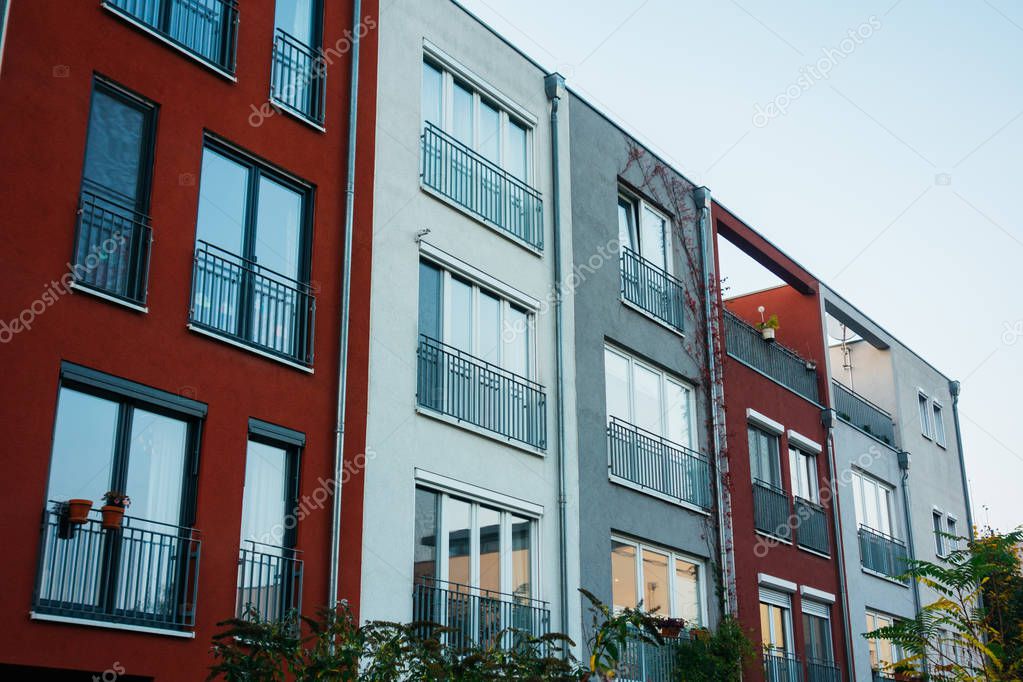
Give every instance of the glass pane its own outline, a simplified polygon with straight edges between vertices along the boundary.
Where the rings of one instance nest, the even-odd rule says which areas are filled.
[[[771,606],[762,602],[760,604],[760,615],[762,639],[762,645],[765,647],[771,647],[773,644],[773,640],[771,634]]]
[[[315,46],[313,39],[314,21],[313,9],[315,4],[315,0],[276,0],[275,19],[275,28],[281,29],[300,42],[308,46]]]
[[[101,90],[95,90],[92,97],[83,177],[90,182],[114,193],[115,197],[127,202],[131,208],[138,208],[140,201],[139,184],[144,154],[146,114]]]
[[[495,365],[501,365],[501,301],[495,297],[481,291],[479,297],[479,344],[476,356]]]
[[[635,398],[635,425],[659,435],[662,435],[660,389],[661,379],[659,374],[634,363],[633,371]]]
[[[254,250],[256,261],[261,267],[270,269],[292,279],[299,280],[299,263],[301,243],[301,231],[303,207],[303,195],[265,176],[261,176],[259,185],[258,210]]]
[[[187,424],[180,420],[134,408],[132,418],[131,435],[126,488],[125,492],[131,497],[131,515],[142,519],[175,525],[180,523],[185,464],[187,451]]]
[[[690,432],[690,391],[685,387],[671,380],[666,380],[665,385],[665,418],[666,430],[665,437],[676,443],[689,447],[693,445]]]
[[[875,527],[887,534],[892,535],[892,531],[890,501],[890,492],[884,487],[877,485],[878,501],[878,520],[880,525]]]
[[[883,530],[879,521],[879,507],[880,501],[879,490],[876,484],[871,481],[864,479],[863,489],[865,508],[865,522],[867,526],[876,530]]]
[[[667,252],[665,241],[666,224],[664,218],[650,209],[644,206],[642,211],[640,244],[642,256],[659,267],[670,272],[670,265],[667,258]]]
[[[634,239],[634,208],[632,202],[623,198],[619,198],[618,205],[618,218],[619,232],[618,237],[620,246],[627,248],[631,250],[635,250]]]
[[[423,120],[439,127],[443,127],[442,102],[443,79],[441,71],[429,64],[424,62],[423,67],[422,94],[422,112]]]
[[[786,626],[787,614],[787,610],[776,606],[771,606],[771,620],[773,632],[773,639],[772,646],[783,651],[788,651]]]
[[[504,337],[505,355],[503,362],[504,368],[514,373],[527,378],[530,376],[529,350],[530,346],[530,317],[527,312],[514,306],[510,306],[506,325],[502,332]]]
[[[61,388],[59,397],[47,496],[49,500],[90,499],[95,507],[103,505],[102,496],[111,488],[114,452],[119,404],[67,388]]]
[[[499,511],[480,506],[478,512],[479,538],[479,588],[497,592],[501,591],[501,558],[500,554],[501,528],[501,515]]]
[[[525,598],[532,597],[532,578],[531,571],[532,565],[531,536],[532,522],[528,519],[512,515],[511,519],[512,545],[512,583],[511,587],[513,594]]]
[[[864,480],[858,475],[854,475],[852,484],[854,496],[854,500],[857,522],[860,525],[866,525],[866,511],[865,506],[866,502],[863,495]]]
[[[637,580],[636,569],[636,548],[631,545],[612,540],[611,561],[612,583],[612,600],[614,609],[635,608],[638,603],[636,587]]]
[[[800,458],[797,449],[789,448],[789,462],[791,482],[793,495],[806,499],[803,483],[803,477],[800,471]]]
[[[448,536],[448,580],[461,585],[471,585],[471,507],[469,503],[453,498],[447,498],[444,510],[444,520]]]
[[[445,342],[454,347],[469,353],[473,353],[473,327],[472,306],[473,290],[471,285],[459,279],[452,277],[450,281],[449,306],[447,310],[448,332],[448,337]]]
[[[437,267],[425,262],[420,262],[419,301],[419,332],[435,340],[441,341],[441,272]]]
[[[243,238],[246,210],[248,171],[245,167],[209,149],[205,149],[203,155],[197,226],[197,239],[211,244],[236,255],[243,255]]]
[[[467,146],[473,147],[473,96],[472,92],[457,82],[454,84],[452,110],[452,124],[451,135]]]
[[[437,576],[438,509],[439,495],[434,492],[417,488],[415,495],[415,525],[414,564],[413,571],[416,584],[422,578],[433,578]]]
[[[945,444],[945,429],[942,417],[942,411],[940,407],[934,404],[933,409],[933,421],[935,437],[936,441],[941,444]]]
[[[670,596],[669,592],[670,586],[668,575],[668,555],[648,549],[642,549],[642,568],[644,596],[644,610],[663,616],[671,616]]]
[[[481,101],[480,110],[480,138],[478,151],[486,158],[496,164],[500,163],[500,114],[497,109],[485,102]]]
[[[699,589],[699,567],[695,564],[676,558],[675,563],[675,593],[676,615],[693,624],[701,624],[701,597]]]
[[[629,365],[628,360],[620,355],[605,348],[606,393],[607,417],[616,417],[631,423],[632,419],[629,407]]]
[[[283,545],[285,541],[283,525],[287,511],[287,453],[285,449],[250,440],[247,447],[241,531],[241,540],[251,540],[270,545]],[[268,548],[256,548],[259,552],[272,551]]]
[[[527,180],[528,159],[527,132],[526,128],[513,121],[509,121],[507,147],[507,158],[504,164],[505,169],[514,176],[523,181]]]

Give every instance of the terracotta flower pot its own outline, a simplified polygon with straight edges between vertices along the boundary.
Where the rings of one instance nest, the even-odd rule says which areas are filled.
[[[105,505],[101,508],[102,516],[102,528],[111,530],[121,528],[124,512],[124,507],[113,505]]]
[[[683,628],[679,625],[669,624],[664,624],[659,626],[660,633],[663,638],[672,638],[670,639],[678,638]]]
[[[84,499],[71,499],[67,501],[68,511],[68,521],[72,524],[80,525],[88,522],[88,515],[92,507],[92,500]]]

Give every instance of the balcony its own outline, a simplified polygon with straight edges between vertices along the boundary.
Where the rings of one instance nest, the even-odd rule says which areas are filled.
[[[427,121],[421,137],[421,180],[424,186],[449,199],[482,221],[495,227],[538,251],[542,251],[544,241],[542,200],[539,192]]]
[[[706,458],[694,451],[612,416],[607,428],[609,457],[609,469],[612,476],[640,487],[645,491],[653,491],[676,501],[707,509],[711,508],[711,494],[709,464]]]
[[[898,581],[907,568],[908,555],[905,544],[893,537],[862,525],[859,528],[859,540],[861,559],[861,565],[865,568]]]
[[[324,110],[326,75],[326,65],[319,50],[311,48],[281,29],[277,29],[274,48],[271,82],[271,97],[275,103],[321,126],[324,121]]]
[[[898,679],[896,675],[892,672],[885,671],[874,669],[872,669],[872,682],[890,682]]]
[[[759,330],[729,312],[724,311],[724,333],[726,352],[734,358],[753,368],[811,401],[819,403],[817,371],[814,363],[803,358],[795,352],[776,342],[768,342],[763,339]]]
[[[766,648],[763,652],[763,657],[766,682],[803,682],[803,669],[800,659],[793,654],[775,648]]]
[[[660,645],[637,638],[628,640],[619,662],[618,679],[625,681],[648,682],[673,682],[678,678],[677,671],[678,643],[685,640],[686,635],[675,638],[665,637]]]
[[[145,306],[152,235],[149,217],[115,200],[89,190],[83,190],[80,199],[75,238],[75,249],[72,269],[76,284],[121,300],[140,306]]]
[[[66,504],[54,501],[43,516],[41,546],[32,607],[34,614],[167,630],[185,630],[194,626],[201,541],[197,530],[125,516],[121,529],[103,529],[99,510],[93,510],[83,524],[70,524]]]
[[[419,406],[522,444],[539,449],[546,449],[546,423],[547,409],[544,388],[539,384],[421,334],[418,348],[417,379],[417,402]]]
[[[794,502],[795,513],[798,520],[797,539],[799,546],[803,547],[822,554],[830,555],[830,546],[826,510],[821,506],[813,502],[796,496]]]
[[[315,317],[315,299],[310,286],[200,240],[195,254],[189,323],[195,327],[223,337],[230,341],[306,367],[313,365],[313,333]]]
[[[876,438],[893,447],[895,446],[894,420],[889,413],[862,396],[854,392],[837,381],[833,381],[835,400],[835,409],[840,418]]]
[[[840,670],[833,661],[824,660],[808,659],[806,662],[806,682],[842,682],[842,678]]]
[[[621,272],[621,294],[623,298],[679,332],[684,331],[684,320],[685,300],[683,283],[630,249],[621,246],[620,268]]]
[[[492,646],[508,650],[525,638],[538,638],[550,633],[550,611],[547,602],[516,594],[508,594],[430,578],[418,578],[413,587],[413,621],[443,625],[448,629],[442,634],[448,645],[460,650],[477,646]]]
[[[754,527],[759,531],[776,537],[785,541],[791,541],[791,509],[787,492],[764,481],[756,480],[753,483]]]
[[[238,618],[255,618],[269,622],[280,622],[297,618],[301,611],[303,580],[303,563],[297,550],[247,540],[239,551],[236,614]]]
[[[228,74],[234,74],[237,42],[238,10],[235,0],[102,0],[102,5],[161,37],[176,47],[210,64]]]

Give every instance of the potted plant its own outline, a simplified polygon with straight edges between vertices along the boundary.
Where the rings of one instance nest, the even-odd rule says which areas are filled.
[[[124,512],[131,502],[130,498],[122,492],[109,491],[103,496],[106,503],[101,509],[102,515],[102,527],[109,530],[118,529],[122,526]]]
[[[779,327],[779,321],[776,314],[772,314],[769,318],[757,324],[757,327],[760,331],[763,339],[768,342],[775,342],[776,331]]]
[[[674,639],[679,637],[681,633],[685,631],[687,627],[687,623],[684,618],[667,617],[655,619],[658,630],[663,638],[669,638]]]
[[[66,503],[67,518],[69,523],[76,525],[85,524],[88,520],[88,515],[92,508],[93,500],[74,498],[76,499],[69,499]]]

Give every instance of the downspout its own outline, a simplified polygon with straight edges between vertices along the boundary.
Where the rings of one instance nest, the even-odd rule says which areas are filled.
[[[565,88],[564,78],[560,74],[554,73],[546,76],[544,83],[546,95],[551,101],[552,195],[552,213],[554,278],[555,338],[556,364],[556,386],[557,396],[556,405],[559,535],[559,592],[561,604],[561,632],[568,632],[569,622],[568,591],[567,504],[567,475],[565,461],[566,438],[564,422],[564,373],[562,287],[560,199],[559,126],[558,113],[560,100]]]
[[[912,506],[908,482],[911,456],[909,452],[902,451],[898,452],[898,464],[901,471],[901,484],[905,506],[905,520],[907,531],[908,555],[910,560],[916,560],[912,522],[910,510]],[[915,612],[919,614],[921,610],[921,601],[918,581],[914,580],[912,582]],[[927,664],[926,652],[923,656],[925,671]]]
[[[823,411],[822,416],[827,432],[826,436],[830,471],[832,472],[831,493],[831,511],[836,544],[839,585],[839,597],[843,615],[843,625],[846,644],[845,651],[845,660],[849,680],[855,679],[855,659],[853,653],[854,645],[849,607],[847,580],[845,561],[845,549],[841,518],[841,509],[834,476],[837,469],[834,442],[834,430],[835,410],[828,408]]]
[[[735,595],[732,579],[734,575],[732,555],[727,546],[728,535],[725,526],[726,513],[724,488],[728,468],[721,458],[720,445],[723,428],[718,407],[719,388],[723,381],[719,382],[714,339],[714,326],[715,320],[712,296],[717,296],[717,290],[712,281],[711,254],[711,226],[710,222],[711,192],[705,186],[694,190],[693,196],[699,213],[699,232],[704,295],[705,341],[710,382],[709,391],[712,432],[711,451],[718,474],[715,488],[718,513],[718,536],[723,588],[725,593],[723,601],[724,616],[738,611],[733,602]]]
[[[331,546],[328,595],[329,609],[334,610],[339,602],[338,596],[340,564],[339,556],[340,550],[343,461],[349,337],[349,325],[351,289],[352,252],[354,221],[355,180],[357,124],[360,48],[361,0],[353,0],[353,19],[349,108],[344,227],[343,268],[342,278],[338,390],[336,419],[334,465],[334,489],[332,515]]]
[[[957,380],[949,380],[949,388],[952,398],[952,403],[960,472],[961,476],[970,542],[975,541],[975,532],[970,494],[960,427],[960,419],[958,407],[959,397],[961,390],[961,383]]]

